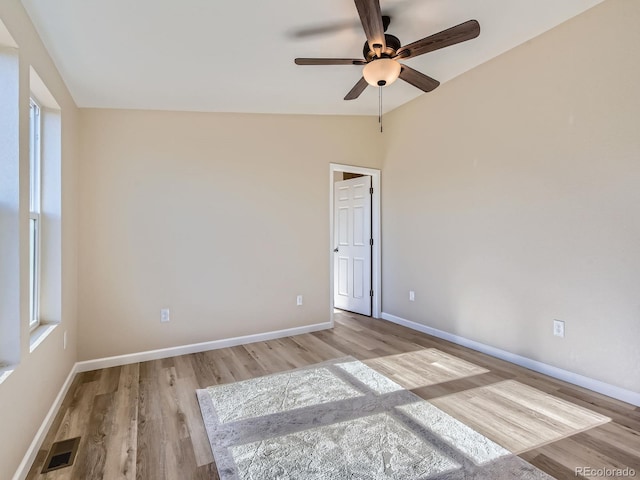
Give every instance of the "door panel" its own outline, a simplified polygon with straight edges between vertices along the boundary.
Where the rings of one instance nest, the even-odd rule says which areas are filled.
[[[338,216],[337,227],[339,232],[338,239],[338,245],[343,246],[348,246],[349,242],[349,226],[348,222],[349,210],[347,207],[342,207],[338,209]]]
[[[364,176],[334,183],[334,246],[337,250],[334,254],[334,307],[366,315],[371,315],[371,240],[371,177]]]
[[[367,230],[367,226],[365,222],[365,212],[363,206],[354,207],[353,212],[353,246],[362,246],[368,243],[368,238],[370,238],[370,234]]]
[[[353,260],[354,280],[353,297],[357,299],[363,299],[365,296],[364,286],[365,287],[363,279],[365,267],[364,266],[365,259],[355,257]]]
[[[337,294],[342,297],[346,297],[349,295],[348,280],[348,269],[349,259],[346,257],[339,257],[338,262],[337,277]]]

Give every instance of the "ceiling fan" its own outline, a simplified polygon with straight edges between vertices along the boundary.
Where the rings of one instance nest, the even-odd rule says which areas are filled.
[[[480,34],[480,24],[475,20],[470,20],[404,46],[397,37],[385,33],[390,23],[390,17],[382,16],[379,0],[354,0],[367,40],[364,45],[363,52],[364,59],[324,58],[295,58],[296,65],[363,65],[363,76],[343,99],[350,100],[358,98],[368,85],[382,87],[390,84],[399,78],[427,93],[433,90],[441,84],[436,80],[410,67],[400,64],[398,60],[411,58],[475,38]]]

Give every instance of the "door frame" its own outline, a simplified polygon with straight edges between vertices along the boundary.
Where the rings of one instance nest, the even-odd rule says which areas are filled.
[[[380,170],[370,168],[331,163],[329,163],[329,249],[329,262],[330,322],[332,327],[334,322],[334,250],[334,173],[339,172],[353,173],[371,176],[373,189],[371,214],[372,218],[371,226],[372,230],[373,246],[372,253],[371,286],[373,290],[372,305],[372,318],[380,318],[381,312],[381,289],[382,285],[381,278],[381,226],[380,217],[381,213]]]

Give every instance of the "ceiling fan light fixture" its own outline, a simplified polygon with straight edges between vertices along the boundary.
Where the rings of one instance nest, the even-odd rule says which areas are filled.
[[[366,64],[363,69],[363,76],[369,85],[376,87],[389,85],[397,80],[401,71],[401,65],[396,60],[389,58],[377,58]]]

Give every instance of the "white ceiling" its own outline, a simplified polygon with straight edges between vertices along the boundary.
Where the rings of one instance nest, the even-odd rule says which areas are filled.
[[[342,99],[361,76],[361,66],[295,66],[294,57],[322,57],[361,58],[365,38],[359,23],[356,8],[351,0],[302,1],[296,0],[21,0],[55,62],[78,106],[89,107],[231,112],[375,115],[378,111],[378,90],[370,87],[356,100],[347,102]],[[382,11],[391,13],[392,19],[388,32],[400,38],[404,45],[470,19],[479,20],[482,32],[478,38],[412,59],[406,63],[443,83],[561,23],[602,1],[601,0],[381,0]],[[423,92],[399,80],[383,90],[384,111],[389,111],[413,99]],[[335,25],[344,27],[319,35],[300,35],[308,29]],[[437,90],[425,95],[438,95]]]

